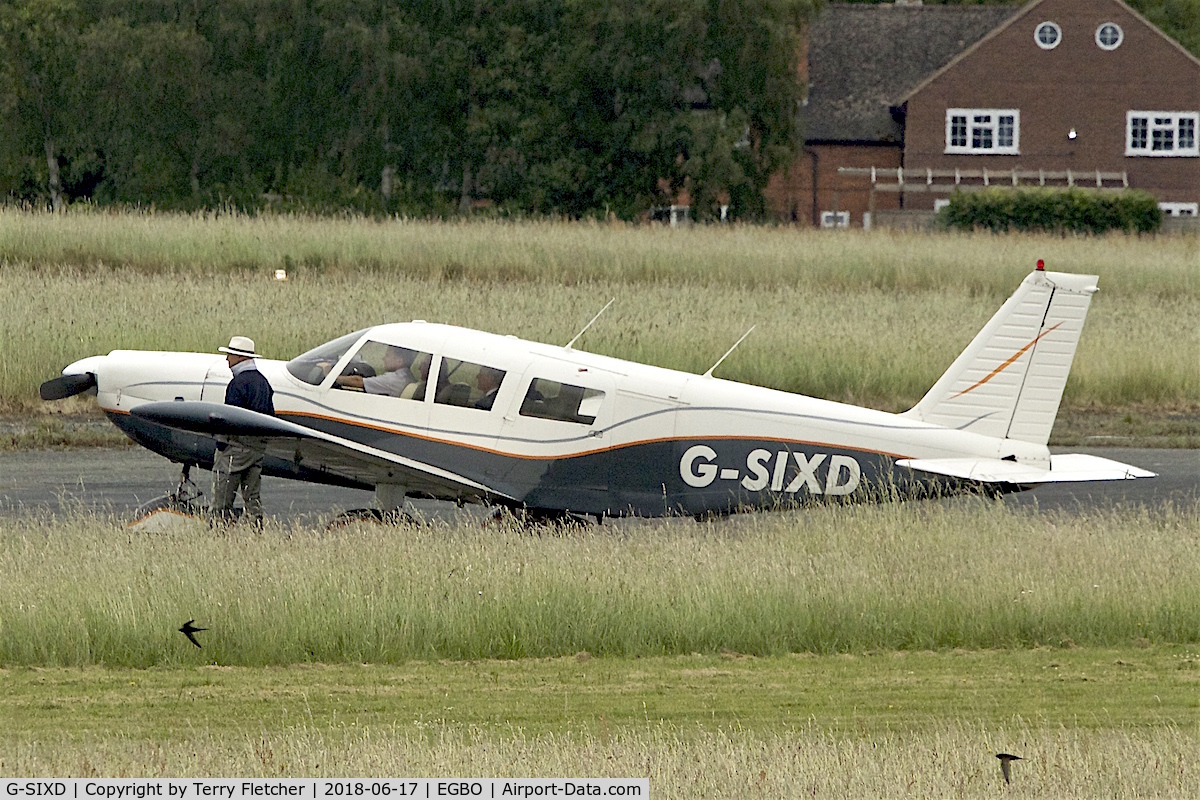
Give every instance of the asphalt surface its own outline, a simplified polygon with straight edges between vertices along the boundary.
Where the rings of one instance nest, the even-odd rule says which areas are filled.
[[[175,488],[181,468],[167,459],[140,448],[0,453],[0,515],[61,514],[84,511],[133,519],[137,508]],[[1151,507],[1200,507],[1200,450],[1171,450],[1112,448],[1071,448],[1070,452],[1084,452],[1128,463],[1157,472],[1159,478],[1095,483],[1047,485],[1031,491],[1006,496],[1003,501],[1014,505],[1069,511],[1135,505]],[[265,515],[286,522],[323,523],[344,510],[372,507],[374,500],[373,492],[265,478],[262,491]],[[423,514],[447,518],[462,513],[453,504],[427,502],[415,504]],[[191,477],[207,497],[211,492],[211,472],[195,469]]]
[[[61,451],[37,451],[0,453],[0,515],[50,512],[58,514],[86,511],[133,519],[139,507],[173,490],[178,482],[181,468],[178,464],[142,448],[116,449],[99,448]],[[340,511],[373,506],[374,492],[334,487],[329,487],[276,478],[264,478],[262,484],[264,514],[285,521],[330,518]],[[193,468],[191,478],[207,499],[211,494],[212,472]]]

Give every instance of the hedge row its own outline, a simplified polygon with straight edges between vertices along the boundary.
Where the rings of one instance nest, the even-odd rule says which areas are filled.
[[[1143,233],[1154,231],[1161,227],[1162,213],[1154,197],[1147,192],[1134,190],[1117,193],[1104,193],[1079,189],[1058,190],[1042,189],[992,189],[976,192],[954,192],[948,205],[940,211],[940,218],[948,227],[967,230],[982,229],[998,232],[1011,231],[1039,231],[1059,233],[1101,233],[1112,230]]]

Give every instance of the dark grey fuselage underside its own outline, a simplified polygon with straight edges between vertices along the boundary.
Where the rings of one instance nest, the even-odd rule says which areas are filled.
[[[647,516],[723,514],[752,509],[771,509],[823,501],[902,499],[975,490],[975,484],[932,477],[895,467],[895,459],[887,454],[836,449],[799,442],[737,438],[664,439],[621,446],[581,455],[552,458],[531,458],[467,447],[450,442],[400,434],[327,419],[281,414],[280,418],[360,444],[452,472],[492,489],[496,502],[539,510],[608,516]],[[136,442],[172,460],[211,469],[216,440],[208,436],[172,429],[131,415],[109,413],[109,419]],[[371,490],[373,485],[357,478],[268,456],[264,475]],[[697,446],[716,457],[685,458]],[[850,459],[857,465],[857,477],[844,467]],[[990,487],[1010,492],[1019,486]],[[848,492],[851,477],[857,478]]]

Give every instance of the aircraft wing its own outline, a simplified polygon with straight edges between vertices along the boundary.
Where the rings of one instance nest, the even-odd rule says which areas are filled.
[[[219,435],[258,437],[266,441],[267,455],[292,463],[368,484],[403,484],[409,494],[423,494],[446,499],[495,498],[512,499],[468,478],[422,462],[370,447],[268,415],[224,404],[187,401],[168,401],[141,404],[130,411],[135,417],[173,429],[210,436]]]
[[[984,483],[1001,483],[1030,486],[1048,483],[1102,481],[1155,477],[1155,473],[1130,465],[1095,456],[1080,454],[1051,455],[1049,470],[1008,460],[981,458],[902,459],[895,462],[899,466],[923,472]]]

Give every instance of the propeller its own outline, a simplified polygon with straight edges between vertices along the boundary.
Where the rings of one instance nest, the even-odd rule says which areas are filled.
[[[95,374],[89,373],[65,375],[42,383],[40,387],[40,393],[41,399],[47,401],[64,399],[84,392],[94,388],[97,384]]]

